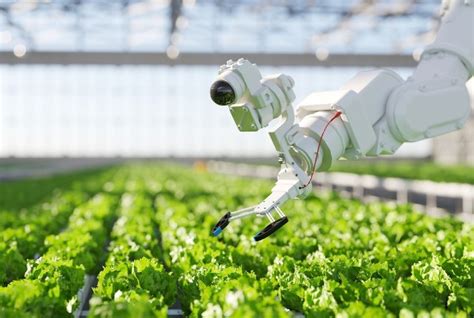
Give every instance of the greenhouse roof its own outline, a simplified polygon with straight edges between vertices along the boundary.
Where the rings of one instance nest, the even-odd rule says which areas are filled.
[[[438,25],[440,0],[349,0],[299,0],[295,1],[219,0],[125,0],[119,1],[89,0],[11,1],[0,0],[0,51],[13,51],[20,54],[24,51],[46,51],[166,52],[171,56],[184,52],[315,53],[321,55],[329,53],[411,54],[433,40]]]

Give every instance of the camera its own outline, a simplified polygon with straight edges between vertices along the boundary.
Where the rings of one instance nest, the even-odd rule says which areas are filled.
[[[212,85],[210,89],[210,94],[211,98],[216,104],[221,105],[223,106],[232,104],[235,102],[236,96],[235,92],[231,85],[227,82],[223,80],[216,80]]]

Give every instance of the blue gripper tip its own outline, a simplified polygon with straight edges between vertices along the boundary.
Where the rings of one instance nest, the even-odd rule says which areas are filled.
[[[217,236],[222,232],[222,228],[221,227],[217,227],[213,232],[214,237],[215,236]]]

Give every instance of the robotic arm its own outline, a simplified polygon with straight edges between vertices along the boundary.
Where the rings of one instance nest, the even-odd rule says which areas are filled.
[[[266,216],[271,223],[253,238],[257,241],[270,235],[283,226],[288,220],[279,206],[291,198],[304,198],[311,190],[311,181],[315,170],[322,171],[328,170],[334,161],[342,157],[353,159],[394,153],[405,142],[412,142],[437,136],[462,128],[469,116],[471,107],[468,93],[465,83],[474,75],[474,1],[453,0],[442,2],[442,24],[434,43],[426,48],[413,75],[406,82],[393,71],[382,69],[361,72],[337,91],[317,92],[306,97],[297,107],[296,119],[292,104],[295,98],[293,91],[294,82],[291,77],[281,74],[262,78],[255,64],[243,59],[228,62],[220,68],[218,78],[210,88],[211,98],[217,105],[228,106],[239,131],[257,131],[267,126],[272,120],[278,120],[279,124],[269,134],[279,155],[281,166],[277,182],[269,196],[256,206],[225,214],[212,230],[216,237],[231,221],[253,215]],[[276,220],[273,215],[275,211],[278,216]]]

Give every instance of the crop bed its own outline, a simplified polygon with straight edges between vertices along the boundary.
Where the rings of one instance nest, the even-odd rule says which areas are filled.
[[[210,236],[210,229],[224,212],[255,204],[266,196],[272,187],[271,182],[222,176],[175,166],[159,164],[138,164],[111,168],[81,177],[73,184],[56,189],[53,194],[34,203],[21,192],[9,192],[8,204],[0,207],[0,311],[0,317],[70,317],[86,307],[89,317],[167,317],[170,308],[180,308],[187,317],[289,317],[302,314],[307,317],[444,317],[472,317],[474,304],[474,227],[451,218],[435,219],[413,211],[411,207],[377,203],[366,204],[341,198],[334,194],[312,195],[305,200],[289,202],[283,207],[291,221],[267,240],[256,243],[251,237],[266,225],[266,218],[233,222],[218,239]],[[91,290],[88,286],[92,280],[96,282]]]

